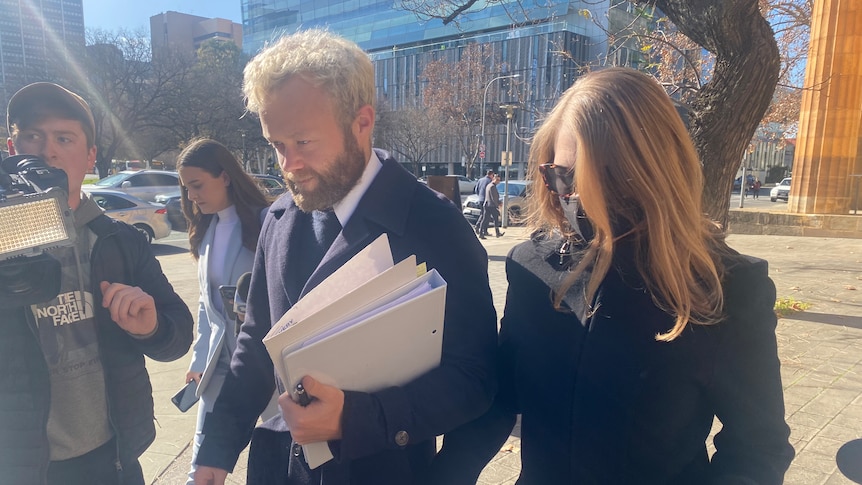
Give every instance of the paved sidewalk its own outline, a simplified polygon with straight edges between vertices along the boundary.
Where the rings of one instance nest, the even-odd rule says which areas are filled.
[[[862,437],[862,243],[858,240],[784,236],[732,235],[728,239],[730,245],[741,252],[766,259],[770,262],[770,274],[775,282],[779,297],[789,297],[812,304],[809,310],[780,320],[777,331],[788,420],[792,429],[791,437],[797,456],[786,476],[787,485],[850,484],[837,470],[834,457],[838,449],[845,442]],[[179,388],[189,360],[188,356],[173,364],[147,363],[153,377],[156,400],[156,413],[160,426],[156,442],[141,459],[149,484],[182,484],[191,456],[190,441],[194,430],[196,406],[186,414],[179,413],[169,402],[169,397]],[[524,231],[519,228],[508,228],[504,237],[487,239],[483,242],[489,254],[489,275],[498,317],[502,314],[507,286],[504,270],[505,255],[516,243],[523,240]],[[518,475],[520,443],[516,431],[479,479],[482,485],[513,484]],[[159,258],[179,293],[190,303],[197,302],[197,285],[194,266],[187,254],[166,254]],[[244,484],[245,452],[233,475],[229,475],[228,483]]]

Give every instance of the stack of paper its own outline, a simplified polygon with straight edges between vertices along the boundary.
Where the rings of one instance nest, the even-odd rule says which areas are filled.
[[[418,272],[414,255],[394,265],[388,239],[384,233],[301,299],[271,329],[264,342],[280,378],[290,393],[295,397],[295,387],[306,374],[326,384],[346,390],[369,392],[404,384],[438,366],[441,359],[446,283],[436,271]],[[333,458],[326,442],[304,445],[305,460],[312,469]]]

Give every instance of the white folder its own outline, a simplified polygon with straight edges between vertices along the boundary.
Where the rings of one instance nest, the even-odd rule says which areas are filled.
[[[384,234],[342,266],[301,299],[274,325],[263,341],[280,378],[292,396],[296,398],[295,386],[307,375],[345,390],[369,392],[405,383],[438,366],[441,359],[446,283],[434,269],[417,277],[416,257],[412,256],[393,266],[388,239]],[[312,469],[333,458],[326,442],[304,445],[305,460]]]
[[[387,234],[384,233],[358,253],[313,289],[288,310],[271,328],[264,340],[270,339],[316,312],[341,299],[356,289],[394,266]]]
[[[381,312],[371,311],[349,326],[330,336],[293,351],[287,350],[283,355],[283,366],[286,371],[285,384],[295,397],[295,387],[304,376],[310,376],[323,383],[345,390],[371,392],[405,384],[439,366],[441,360],[446,284],[435,269],[395,293],[426,285],[427,291],[418,296],[399,303]],[[303,450],[306,463],[313,469],[333,458],[326,441],[304,445]]]
[[[278,374],[287,385],[281,357],[283,348],[293,348],[306,339],[325,329],[329,325],[355,313],[373,301],[416,278],[415,256],[408,257],[397,265],[393,265],[388,239],[385,233],[333,273],[290,308],[272,327],[263,340]]]

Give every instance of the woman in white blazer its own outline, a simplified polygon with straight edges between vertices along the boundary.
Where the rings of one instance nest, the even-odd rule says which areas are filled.
[[[198,335],[194,345],[190,367],[185,382],[198,381],[197,394],[200,398],[189,484],[193,483],[194,461],[203,438],[202,429],[205,416],[211,410],[229,370],[231,356],[235,348],[238,323],[228,316],[219,289],[222,285],[235,286],[240,275],[251,270],[263,216],[269,203],[252,178],[247,174],[229,150],[218,142],[199,138],[186,147],[178,157],[177,167],[182,187],[181,195],[183,212],[187,220],[191,254],[198,262],[198,274],[200,293],[197,330]]]

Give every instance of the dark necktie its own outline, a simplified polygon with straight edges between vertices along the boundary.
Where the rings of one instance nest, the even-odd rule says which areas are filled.
[[[335,214],[331,209],[327,211],[314,211],[312,214],[312,224],[317,244],[320,251],[320,258],[322,258],[334,241],[337,236],[341,231],[342,227]]]
[[[300,283],[300,288],[306,283],[308,279],[321,262],[324,256],[341,230],[341,226],[333,211],[314,211],[310,214],[302,213],[301,217],[307,217],[311,227],[307,226],[302,227],[302,235],[298,240],[298,244],[295,249],[299,255],[296,260],[296,265],[293,274]]]

